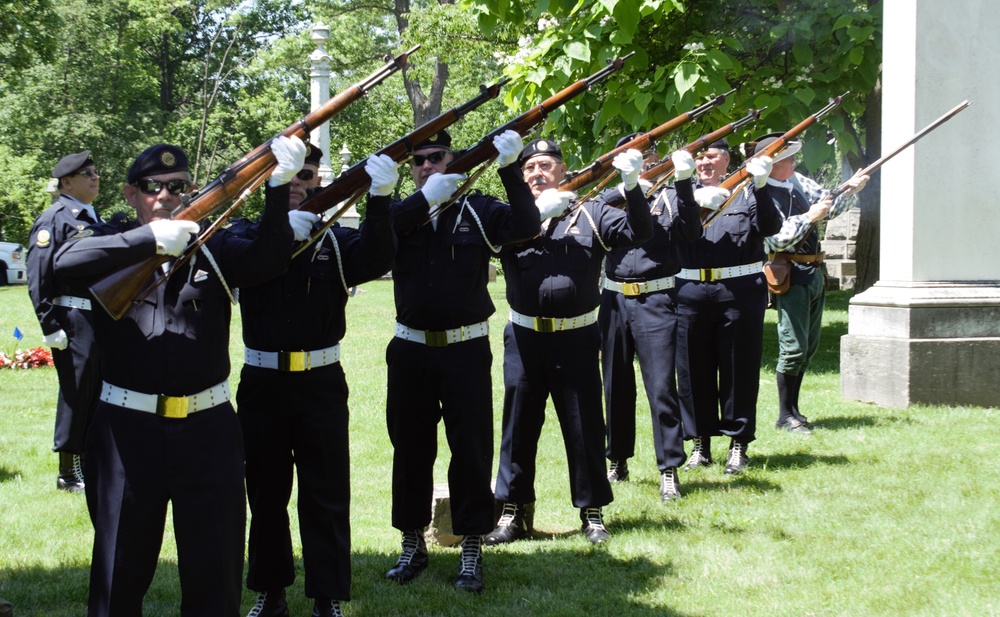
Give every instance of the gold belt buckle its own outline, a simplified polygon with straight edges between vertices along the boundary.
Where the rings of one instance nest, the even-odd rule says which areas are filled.
[[[177,397],[158,395],[157,402],[156,415],[163,417],[177,419],[182,419],[187,417],[190,405],[190,397]]]
[[[534,330],[538,332],[543,332],[548,333],[555,332],[555,318],[534,317]]]
[[[643,283],[635,282],[621,282],[622,287],[622,291],[623,295],[628,296],[637,296],[641,294],[640,286]]]
[[[310,366],[308,361],[309,357],[306,351],[288,352],[282,351],[278,353],[278,369],[283,371],[294,372],[300,372],[309,370]]]
[[[425,345],[432,347],[443,347],[448,345],[448,337],[446,331],[424,331],[425,339]]]
[[[703,269],[699,272],[701,273],[700,280],[704,282],[711,282],[715,280],[721,276],[721,268],[710,268],[708,269]]]

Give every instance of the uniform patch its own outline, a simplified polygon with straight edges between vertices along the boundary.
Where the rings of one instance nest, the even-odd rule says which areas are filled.
[[[51,232],[45,228],[41,228],[36,237],[36,246],[40,248],[44,248],[48,247],[51,243]]]
[[[85,238],[93,235],[94,231],[91,229],[83,229],[73,236],[71,237],[75,239]]]

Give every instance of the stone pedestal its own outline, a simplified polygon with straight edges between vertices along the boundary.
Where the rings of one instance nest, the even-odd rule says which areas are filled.
[[[825,261],[827,281],[827,289],[835,289],[848,290],[854,289],[856,281],[856,243],[861,213],[860,208],[855,207],[848,210],[826,224],[825,234],[822,243],[822,248],[826,255]]]
[[[461,543],[463,536],[454,534],[451,514],[449,484],[435,484],[433,493],[432,510],[432,521],[425,533],[425,540],[437,543],[442,546],[456,546]]]
[[[986,0],[887,0],[883,4],[883,150],[894,148],[967,98],[974,104],[887,163],[881,170],[880,282],[851,300],[848,333],[841,341],[842,396],[889,406],[906,406],[913,403],[1000,406],[1000,271],[1000,240],[994,222],[995,198],[969,170],[981,168],[984,160],[992,160],[996,142],[1000,141],[1000,106],[990,104],[1000,98],[1000,81],[981,78],[994,72],[1000,60],[1000,40],[993,25],[1000,20],[1000,3]]]
[[[880,282],[853,300],[849,310],[849,333],[841,339],[841,393],[843,397],[891,407],[905,407],[911,404],[1000,406],[1000,285],[943,283],[887,284]]]

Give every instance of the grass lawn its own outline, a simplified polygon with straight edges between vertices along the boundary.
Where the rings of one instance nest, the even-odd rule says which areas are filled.
[[[737,479],[722,476],[726,440],[713,442],[714,467],[681,474],[682,501],[661,505],[647,406],[640,395],[637,450],[629,482],[615,486],[615,499],[604,515],[613,539],[607,547],[592,548],[579,531],[578,514],[569,501],[565,454],[551,407],[540,446],[535,539],[485,550],[485,594],[476,597],[450,588],[458,565],[458,549],[432,546],[429,571],[411,585],[397,586],[382,578],[397,556],[399,536],[389,525],[391,452],[384,421],[385,380],[384,347],[394,332],[391,282],[366,284],[348,306],[349,332],[341,348],[351,390],[353,598],[344,611],[350,616],[625,616],[1000,615],[1000,470],[998,410],[960,407],[883,408],[839,399],[839,337],[847,331],[847,294],[831,293],[816,370],[805,379],[801,400],[804,413],[826,427],[807,437],[774,430],[777,400],[773,373],[777,348],[773,310],[767,316],[757,439],[750,448],[751,468]],[[92,532],[83,498],[55,491],[56,455],[50,451],[57,386],[52,368],[27,371],[0,371],[0,596],[13,602],[15,617],[85,615]],[[0,350],[13,351],[15,325],[26,335],[20,347],[37,347],[42,338],[24,286],[0,288]],[[146,600],[145,616],[178,615],[179,605],[175,544],[169,522],[159,568]],[[498,309],[491,321],[494,358],[495,438],[499,444],[502,392],[500,334],[507,313],[502,281],[490,286]],[[297,559],[298,577],[288,594],[293,615],[308,616],[312,604],[302,596],[301,559]],[[231,344],[234,388],[243,352],[236,317]],[[436,479],[445,482],[448,450],[441,431]],[[244,614],[255,597],[244,592]],[[296,557],[302,555],[295,528]]]

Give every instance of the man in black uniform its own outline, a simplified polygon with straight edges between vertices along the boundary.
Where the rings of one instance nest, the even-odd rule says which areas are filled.
[[[298,471],[298,506],[307,597],[314,598],[313,617],[342,616],[340,602],[350,600],[350,484],[348,387],[340,361],[340,342],[346,331],[345,309],[351,287],[378,277],[389,270],[395,247],[389,214],[389,197],[399,177],[394,160],[383,155],[369,159],[365,168],[372,180],[366,219],[359,230],[334,225],[321,239],[293,259],[286,273],[263,284],[240,289],[245,359],[236,400],[245,443],[247,487],[251,513],[247,586],[260,593],[249,617],[288,617],[285,590],[295,577],[287,508],[292,489],[293,467]],[[296,210],[308,191],[319,184],[320,149],[312,145],[303,168],[290,182],[289,214],[307,222],[295,240],[306,240],[318,216]],[[253,238],[256,225],[243,228],[242,234]]]
[[[767,289],[762,271],[764,256],[763,239],[780,228],[780,221],[766,184],[771,165],[769,157],[751,158],[745,166],[753,177],[749,185],[733,198],[729,206],[705,227],[699,226],[695,235],[687,236],[682,227],[683,242],[679,242],[681,269],[676,276],[678,325],[676,362],[679,394],[685,434],[694,436],[694,446],[685,469],[711,464],[710,437],[722,434],[731,438],[724,474],[742,473],[749,461],[746,452],[755,435],[764,313],[766,309]],[[710,186],[698,188],[695,192],[696,203],[705,208],[718,210],[730,193],[717,185],[721,174],[711,165]],[[725,156],[717,159],[720,164],[729,158]]]
[[[81,457],[84,451],[85,433],[99,390],[98,356],[93,330],[90,297],[84,288],[72,291],[66,283],[56,278],[53,264],[56,251],[67,239],[86,227],[101,220],[91,204],[98,194],[100,176],[88,150],[62,157],[55,167],[51,175],[58,180],[59,197],[35,221],[30,233],[27,273],[30,296],[43,333],[43,342],[51,347],[59,385],[53,450],[60,454],[56,489],[82,493],[85,488]]]
[[[301,167],[306,149],[300,140],[279,137],[270,145],[278,163],[269,180],[264,214],[254,241],[221,229],[179,267],[169,258],[179,256],[199,227],[196,223],[168,218],[192,188],[186,154],[175,146],[160,144],[143,151],[128,171],[125,199],[136,210],[137,222],[117,221],[82,231],[57,253],[56,275],[75,281],[90,281],[144,259],[166,256],[168,261],[152,275],[160,284],[116,320],[104,311],[95,311],[96,334],[100,343],[103,386],[88,434],[86,452],[87,502],[95,532],[88,616],[141,615],[143,598],[156,570],[168,503],[172,504],[181,588],[181,616],[238,617],[245,538],[246,503],[242,434],[229,397],[229,334],[232,288],[248,286],[273,278],[287,267],[293,239],[288,214],[288,181]],[[162,282],[169,263],[177,269]]]
[[[543,220],[540,234],[530,241],[505,249],[502,255],[511,317],[504,334],[504,372],[505,392],[500,459],[496,484],[496,500],[504,504],[497,526],[487,537],[487,544],[509,543],[526,535],[523,507],[535,501],[534,481],[537,446],[544,420],[546,401],[550,393],[559,419],[567,454],[572,502],[580,511],[583,533],[595,544],[607,541],[610,537],[603,523],[602,508],[613,500],[604,462],[604,424],[599,363],[600,331],[596,323],[600,294],[599,281],[603,259],[613,249],[639,245],[653,236],[649,205],[637,181],[642,167],[642,153],[634,149],[621,153],[613,160],[624,181],[627,206],[624,211],[594,200],[567,208],[575,195],[557,190],[567,170],[557,143],[543,139],[530,142],[522,151],[520,160],[525,180],[530,186]]]
[[[422,530],[430,522],[438,422],[443,419],[452,456],[448,472],[453,532],[464,536],[457,588],[481,593],[483,587],[481,563],[481,539],[492,527],[494,505],[490,485],[493,455],[492,360],[487,319],[496,310],[487,290],[489,259],[502,245],[525,240],[538,231],[539,219],[531,194],[515,163],[522,142],[519,134],[508,130],[494,139],[500,176],[507,193],[509,204],[477,191],[464,196],[442,211],[439,207],[452,197],[462,176],[443,173],[452,157],[450,136],[443,131],[415,147],[410,166],[417,192],[392,207],[399,244],[393,269],[397,321],[396,334],[388,346],[387,426],[394,449],[392,525],[402,532],[402,554],[385,577],[405,584],[426,569],[428,558]]]
[[[610,461],[608,479],[612,482],[627,481],[629,473],[627,460],[634,455],[637,393],[634,362],[638,358],[651,415],[655,454],[660,476],[661,500],[666,501],[681,498],[677,469],[684,462],[685,456],[675,376],[674,357],[676,334],[676,315],[674,293],[674,276],[680,268],[675,244],[679,241],[680,225],[689,226],[688,236],[696,232],[699,221],[699,209],[693,199],[691,178],[695,171],[695,161],[687,151],[681,150],[672,155],[676,185],[665,188],[652,200],[651,209],[654,223],[652,239],[638,247],[614,250],[608,254],[599,320],[602,337],[602,364],[607,423],[607,456]],[[628,136],[619,141],[619,147],[634,136]],[[685,199],[677,199],[677,191],[684,193]]]

